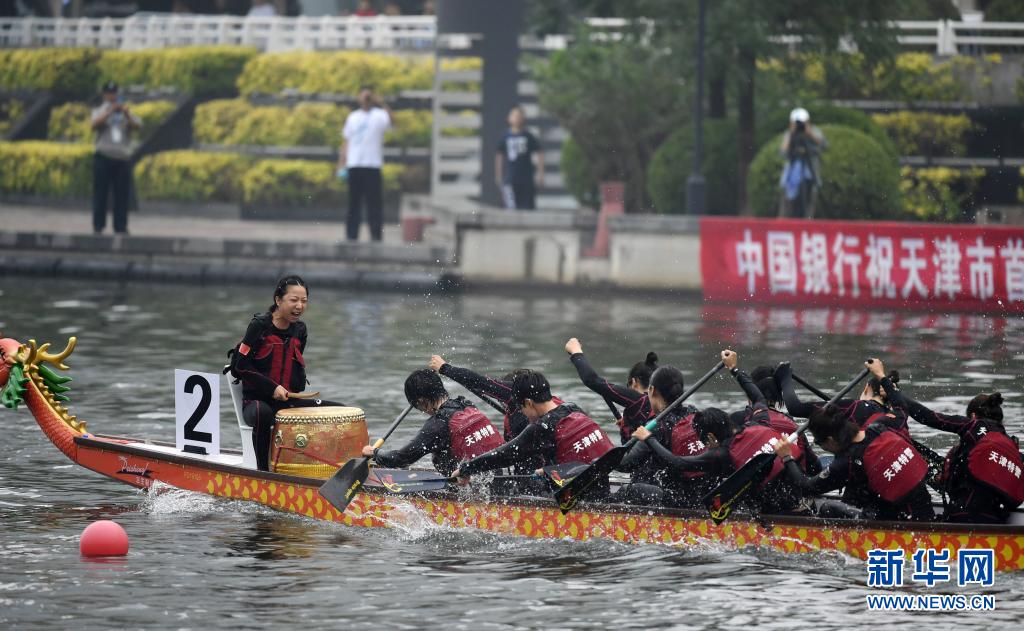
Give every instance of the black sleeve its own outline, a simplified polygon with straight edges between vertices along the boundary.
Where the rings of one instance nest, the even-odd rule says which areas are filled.
[[[751,411],[748,407],[746,409],[733,412],[729,413],[730,423],[735,427],[742,427]]]
[[[298,335],[300,343],[300,353],[304,353],[306,347],[308,336],[308,329],[304,323],[303,323],[299,332]]]
[[[643,441],[638,441],[627,453],[616,468],[617,471],[629,473],[634,471],[641,467],[651,456],[651,448]]]
[[[820,494],[841,488],[847,483],[849,464],[845,457],[837,456],[830,465],[815,476],[808,478],[800,468],[795,460],[788,460],[785,464],[786,474],[795,486],[812,494]]]
[[[540,453],[539,445],[543,429],[537,423],[532,423],[512,440],[493,450],[468,461],[459,466],[460,474],[470,475],[484,471],[513,466],[517,463],[522,462]]]
[[[246,388],[256,392],[259,398],[265,400],[272,400],[274,392],[278,385],[262,373],[258,371],[252,362],[251,356],[259,342],[264,328],[263,324],[254,318],[250,323],[240,345],[249,347],[248,353],[243,355],[240,349],[236,349],[236,359],[231,372],[234,377],[241,380]]]
[[[528,133],[528,151],[532,154],[540,151],[540,144],[538,139],[532,133]]]
[[[745,371],[737,370],[734,375],[737,381],[750,401],[755,405],[759,403],[767,405],[763,394]]]
[[[386,452],[378,451],[374,458],[378,465],[391,468],[401,468],[409,466],[428,454],[443,446],[443,441],[447,434],[445,423],[432,416],[423,426],[415,437],[407,444],[399,449]]]
[[[457,367],[450,364],[445,364],[440,368],[440,373],[458,383],[475,394],[486,394],[508,405],[511,399],[511,384],[506,382],[486,377],[466,368]]]
[[[677,456],[651,435],[645,442],[652,451],[662,460],[674,468],[684,471],[705,471],[711,473],[720,473],[724,470],[722,459],[724,452],[720,449],[711,449],[695,456]]]
[[[575,367],[581,380],[586,387],[610,401],[626,407],[640,400],[644,395],[631,389],[613,384],[599,376],[590,365],[582,353],[571,355],[570,360]]]
[[[812,413],[818,408],[817,404],[801,402],[796,393],[793,378],[787,373],[779,380],[779,384],[788,413],[793,417],[802,418],[809,418]]]
[[[966,417],[954,415],[946,415],[937,413],[918,402],[913,400],[906,400],[908,412],[912,418],[923,424],[940,430],[959,434],[963,431],[970,425],[971,421]]]

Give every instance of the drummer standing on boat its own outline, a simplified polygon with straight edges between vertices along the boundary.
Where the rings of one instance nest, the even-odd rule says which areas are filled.
[[[291,397],[303,391],[306,384],[304,352],[307,340],[307,326],[300,320],[308,305],[308,289],[302,277],[291,275],[280,279],[274,291],[274,302],[266,312],[254,315],[242,340],[233,351],[230,368],[232,375],[243,382],[243,418],[247,425],[253,427],[253,441],[259,470],[269,470],[269,455],[276,414],[280,409],[305,406],[337,406],[341,404],[319,399],[299,399]]]

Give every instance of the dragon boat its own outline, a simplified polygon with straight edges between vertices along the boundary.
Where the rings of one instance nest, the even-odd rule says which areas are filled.
[[[468,499],[454,489],[413,495],[390,495],[386,485],[367,485],[342,513],[317,494],[324,479],[261,471],[247,465],[241,452],[226,450],[217,455],[194,454],[176,449],[172,443],[99,434],[87,431],[86,424],[69,412],[69,369],[65,362],[76,345],[73,337],[59,354],[50,351],[50,344],[21,343],[8,338],[0,340],[0,399],[7,408],[27,407],[48,439],[70,459],[85,468],[137,488],[148,489],[157,483],[198,493],[258,503],[285,512],[354,526],[385,527],[408,516],[409,509],[419,511],[433,522],[447,527],[476,529],[505,535],[557,539],[603,539],[628,543],[654,543],[683,546],[712,543],[734,547],[760,546],[790,553],[834,551],[865,560],[872,549],[949,549],[953,558],[959,549],[994,549],[997,571],[1024,571],[1024,525],[986,525],[889,522],[772,515],[746,516],[740,514],[716,526],[705,513],[693,510],[611,505],[586,505],[564,515],[551,498],[511,497],[496,500]]]

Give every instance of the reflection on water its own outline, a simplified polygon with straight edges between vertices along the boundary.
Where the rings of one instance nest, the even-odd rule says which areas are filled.
[[[176,491],[148,496],[68,464],[24,412],[0,412],[5,446],[0,459],[0,626],[58,626],[65,615],[88,627],[332,627],[373,624],[385,628],[593,628],[597,627],[762,628],[887,626],[918,629],[975,623],[989,629],[1018,622],[1024,608],[1017,597],[1024,577],[997,576],[997,611],[986,615],[867,614],[864,564],[838,554],[786,555],[768,550],[727,550],[714,543],[688,548],[531,540],[440,528],[411,508],[387,531],[340,527],[278,513],[263,507]],[[404,404],[403,378],[435,353],[490,374],[525,365],[547,372],[557,392],[604,419],[605,404],[581,386],[561,347],[569,336],[579,336],[594,366],[612,380],[623,382],[629,367],[652,349],[692,379],[713,365],[725,344],[739,349],[744,366],[791,360],[798,372],[829,390],[856,373],[864,356],[879,355],[900,371],[907,393],[941,410],[958,412],[976,391],[998,388],[1006,394],[1008,427],[1021,433],[1020,361],[1024,358],[1024,320],[1016,318],[815,309],[704,306],[700,301],[628,296],[522,298],[496,295],[432,296],[328,291],[312,287],[307,358],[312,389],[365,408],[371,433],[379,435]],[[57,342],[76,334],[80,344],[71,359],[72,410],[95,431],[173,440],[173,368],[218,371],[252,314],[267,307],[270,292],[250,288],[95,284],[7,277],[0,292],[0,329],[10,336]],[[131,536],[131,554],[116,565],[85,563],[78,556],[77,537],[88,522],[113,517]],[[696,404],[734,408],[745,401],[731,379],[719,376],[697,395]],[[224,447],[239,446],[225,390],[221,403]],[[940,451],[953,443],[952,437],[915,425],[914,434]],[[391,441],[411,438],[423,416],[410,417]]]

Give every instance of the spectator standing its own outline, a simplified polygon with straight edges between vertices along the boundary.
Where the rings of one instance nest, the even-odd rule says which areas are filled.
[[[820,174],[820,155],[827,147],[827,142],[821,130],[811,124],[809,113],[806,109],[799,107],[791,110],[789,127],[783,137],[779,151],[786,160],[780,180],[781,195],[779,217],[814,218],[817,194],[822,184]]]
[[[508,209],[531,210],[536,209],[536,188],[542,185],[544,164],[539,142],[535,136],[525,128],[525,117],[521,107],[517,106],[511,109],[508,117],[509,129],[498,144],[495,159],[495,175],[496,183],[501,190],[505,205]]]
[[[382,241],[382,218],[383,190],[382,175],[384,134],[390,128],[392,121],[390,108],[377,97],[371,87],[365,86],[360,89],[358,99],[359,107],[348,115],[342,132],[343,140],[339,156],[338,175],[348,180],[348,199],[347,238],[351,241],[357,240],[362,219],[362,208],[365,203],[372,241]]]
[[[96,134],[94,162],[93,219],[94,232],[100,234],[106,226],[107,204],[112,189],[113,195],[113,228],[115,233],[126,234],[128,200],[131,177],[131,158],[134,147],[131,137],[133,132],[141,128],[142,122],[120,98],[118,85],[112,81],[103,85],[103,102],[91,112],[91,125]]]

